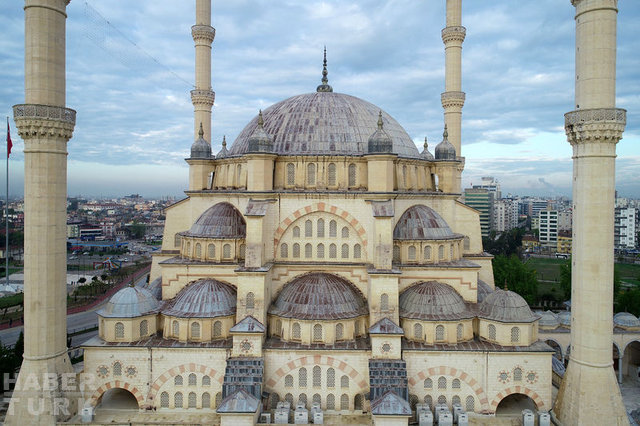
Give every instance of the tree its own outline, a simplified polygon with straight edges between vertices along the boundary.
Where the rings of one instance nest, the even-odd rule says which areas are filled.
[[[141,223],[134,222],[132,225],[130,225],[128,229],[130,233],[134,239],[140,239],[144,237],[146,230],[146,225]]]
[[[521,228],[513,228],[513,229],[503,232],[496,238],[496,231],[491,231],[489,237],[483,238],[483,246],[486,252],[496,255],[504,255],[509,256],[513,254],[517,254],[522,245],[522,238],[524,234],[524,230]]]
[[[538,297],[538,282],[536,276],[536,271],[525,264],[514,254],[510,256],[498,255],[493,260],[493,265],[494,279],[498,287],[508,287],[508,289],[517,293],[524,298],[529,305],[536,304]]]
[[[565,300],[570,300],[572,296],[571,294],[572,288],[572,259],[570,258],[560,266],[560,286],[563,291],[563,296]],[[614,287],[613,291],[614,299],[615,301],[621,290],[621,280],[620,275],[618,271],[614,269],[613,283]]]

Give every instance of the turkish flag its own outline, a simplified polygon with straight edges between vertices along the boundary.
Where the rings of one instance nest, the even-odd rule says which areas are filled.
[[[7,158],[9,158],[11,152],[12,146],[12,142],[11,138],[10,133],[9,119],[7,117]]]

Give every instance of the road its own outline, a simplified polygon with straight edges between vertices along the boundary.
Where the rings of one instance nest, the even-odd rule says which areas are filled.
[[[98,317],[95,311],[100,310],[106,301],[101,304],[89,310],[67,316],[67,327],[68,333],[72,333],[75,331],[95,327],[98,325]],[[13,346],[17,340],[24,327],[20,326],[2,330],[0,330],[0,342],[4,345]],[[97,331],[93,333],[85,334],[78,336],[72,341],[72,346],[76,346],[81,343],[96,335]],[[136,283],[137,287],[146,283],[146,275],[143,275]]]

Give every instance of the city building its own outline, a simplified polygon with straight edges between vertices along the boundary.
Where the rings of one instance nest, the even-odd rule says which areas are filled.
[[[538,252],[540,249],[540,243],[537,237],[533,235],[524,235],[522,239],[522,245],[525,252]]]
[[[493,177],[481,177],[481,184],[471,184],[472,188],[477,189],[485,189],[494,194],[494,201],[502,198],[500,183]]]
[[[573,214],[571,209],[566,209],[558,212],[558,231],[571,231],[572,229]]]
[[[563,231],[558,231],[556,252],[562,254],[566,254],[570,255],[572,251],[572,236],[571,232]]]
[[[545,210],[539,212],[539,240],[542,246],[555,249],[557,245],[558,231],[558,211],[554,210]]]
[[[507,198],[494,200],[493,207],[493,214],[492,229],[498,232],[508,231],[517,227],[519,223],[518,204],[518,200]]]
[[[480,224],[482,237],[488,236],[490,231],[492,228],[493,219],[494,193],[486,189],[478,188],[468,188],[464,190],[464,204],[476,210],[480,213]]]
[[[615,210],[614,235],[614,248],[621,250],[630,249],[632,250],[638,248],[638,233],[640,230],[638,227],[638,210],[633,207],[616,207]]]

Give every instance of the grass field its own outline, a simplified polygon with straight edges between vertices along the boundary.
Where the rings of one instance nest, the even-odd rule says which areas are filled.
[[[537,271],[537,277],[539,281],[543,281],[539,284],[542,291],[543,284],[552,284],[544,282],[547,281],[559,282],[560,278],[560,268],[566,261],[565,259],[547,258],[531,258],[525,263]],[[615,269],[618,273],[622,281],[638,285],[640,284],[640,265],[636,264],[627,264],[615,263]]]

